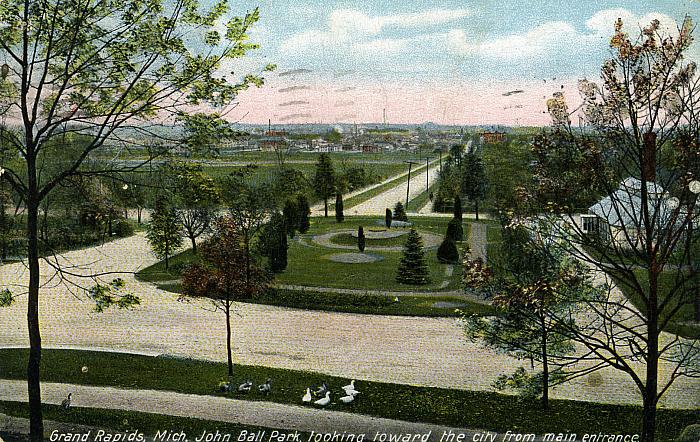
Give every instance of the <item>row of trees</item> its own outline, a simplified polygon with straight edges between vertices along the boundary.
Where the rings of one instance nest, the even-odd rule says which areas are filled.
[[[461,205],[461,198],[466,198],[472,205],[478,221],[480,204],[486,196],[487,184],[484,162],[475,148],[470,145],[469,150],[465,152],[465,145],[455,145],[450,150],[450,154],[444,163],[438,177],[438,189],[433,200],[433,211],[444,212],[458,209],[453,205],[458,201],[454,198],[458,197]],[[461,206],[458,210],[462,210]]]

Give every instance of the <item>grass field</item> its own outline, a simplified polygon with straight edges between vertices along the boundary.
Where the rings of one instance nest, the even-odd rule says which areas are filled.
[[[424,286],[415,286],[399,283],[394,280],[402,254],[400,251],[372,251],[380,260],[375,262],[351,264],[335,262],[328,259],[330,255],[352,251],[324,247],[312,242],[311,237],[318,234],[341,229],[355,229],[361,224],[367,228],[382,220],[363,217],[348,217],[345,222],[339,223],[329,220],[314,221],[308,234],[302,236],[303,241],[289,241],[288,258],[288,266],[284,272],[276,275],[275,283],[316,287],[348,288],[357,289],[422,291],[438,289],[444,280],[448,281],[448,286],[441,288],[447,290],[459,289],[462,272],[458,270],[449,277],[445,276],[446,265],[438,262],[435,249],[426,249],[425,254],[430,271],[432,283]],[[139,272],[138,276],[141,280],[153,282],[177,279],[182,268],[194,259],[191,252],[185,252],[172,258],[170,271],[166,272],[163,263],[158,263]],[[422,218],[415,221],[416,227],[429,232],[443,234],[449,220]],[[405,239],[398,237],[398,244],[402,244]]]
[[[357,400],[349,406],[341,404],[330,405],[330,409],[387,418],[504,432],[508,430],[540,434],[552,432],[633,434],[640,431],[641,407],[608,405],[575,401],[553,400],[549,411],[541,410],[538,402],[525,400],[518,397],[488,392],[475,392],[364,381],[358,381],[355,386],[361,393]],[[226,374],[226,364],[167,357],[157,357],[70,350],[44,350],[42,361],[43,381],[137,389],[164,390],[203,395],[224,395],[215,391],[216,387]],[[242,395],[231,393],[235,397],[248,400],[264,400],[297,405],[308,386],[325,380],[334,394],[349,380],[323,374],[274,368],[237,365],[234,370],[236,382],[249,378],[258,383],[270,376],[273,380],[273,393],[268,397],[256,394]],[[676,437],[684,427],[700,420],[700,410],[690,411],[660,409],[658,415],[658,440],[667,441]],[[0,376],[5,379],[25,379],[28,351],[23,349],[2,349],[0,353]],[[22,406],[3,402],[0,411],[23,412]],[[159,417],[143,416],[144,419],[153,419],[156,423],[143,425],[161,425]],[[87,414],[85,418],[89,423],[100,423],[98,419]],[[71,414],[69,418],[85,423],[82,418]],[[122,419],[127,418],[116,412],[106,412]],[[88,373],[81,373],[82,366],[90,367]],[[47,407],[52,413],[56,408]]]

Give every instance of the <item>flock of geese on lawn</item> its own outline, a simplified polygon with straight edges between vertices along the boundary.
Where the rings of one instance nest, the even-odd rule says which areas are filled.
[[[311,386],[307,388],[305,393],[302,398],[302,403],[307,404],[312,404],[321,407],[325,407],[331,404],[331,392],[329,387],[324,380],[320,386]],[[359,393],[355,388],[355,380],[353,379],[349,384],[342,387],[344,394],[338,400],[344,404],[351,404]],[[258,385],[258,391],[262,394],[269,395],[272,391],[272,381],[269,377],[264,384]],[[237,392],[242,394],[249,393],[253,388],[253,381],[247,380],[238,386]],[[232,390],[230,384],[225,384],[222,388],[222,392],[228,392]]]
[[[302,403],[312,403],[317,406],[323,407],[328,406],[331,402],[330,396],[331,394],[329,387],[324,380],[320,387],[316,388],[313,386],[306,389],[306,393],[302,398]],[[339,402],[346,404],[352,403],[360,392],[355,389],[354,380],[351,380],[350,384],[343,386],[342,389],[345,394],[339,398]],[[314,398],[320,398],[315,400]]]
[[[313,404],[320,407],[325,407],[331,404],[331,392],[326,382],[324,380],[319,387],[313,386],[308,387],[302,398],[302,402],[306,404]],[[338,399],[341,403],[346,404],[352,403],[360,392],[355,389],[355,380],[353,379],[349,384],[342,387],[344,394]],[[258,385],[258,390],[260,394],[269,395],[272,391],[272,381],[269,377],[265,383]],[[249,393],[253,388],[253,381],[247,380],[238,386],[237,393]],[[67,398],[62,401],[61,407],[66,410],[71,407],[72,393],[69,393]],[[231,387],[230,382],[221,387],[221,392],[231,392]]]

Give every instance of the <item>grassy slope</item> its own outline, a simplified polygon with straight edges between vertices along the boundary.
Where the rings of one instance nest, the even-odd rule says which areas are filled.
[[[487,392],[474,392],[364,381],[355,383],[362,395],[349,408],[338,403],[329,408],[382,417],[470,428],[482,428],[494,431],[514,430],[541,434],[547,432],[598,432],[619,434],[638,432],[641,415],[640,407],[606,405],[574,401],[554,400],[550,411],[540,411],[538,404],[511,396]],[[226,373],[225,364],[172,358],[67,350],[45,350],[42,360],[43,381],[127,388],[165,390],[204,395],[217,394],[215,388]],[[235,381],[250,378],[258,382],[270,376],[273,380],[273,394],[269,397],[253,394],[241,396],[250,400],[267,400],[298,405],[307,386],[326,381],[334,392],[347,383],[347,379],[315,373],[250,366],[235,366]],[[687,425],[700,420],[700,411],[663,410],[659,411],[659,440],[671,440]],[[28,354],[26,350],[6,349],[0,351],[0,377],[7,379],[24,379]],[[81,366],[89,366],[89,373],[81,373]]]

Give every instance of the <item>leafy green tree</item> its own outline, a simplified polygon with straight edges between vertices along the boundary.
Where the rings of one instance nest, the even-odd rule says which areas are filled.
[[[254,239],[267,220],[276,210],[276,200],[273,188],[269,183],[256,183],[251,176],[256,166],[249,166],[241,170],[231,173],[224,181],[222,192],[223,199],[227,207],[228,215],[231,219],[233,224],[240,232],[246,256],[246,273],[249,278],[253,277],[252,270],[254,259],[252,255],[252,248]],[[251,279],[251,285],[255,282]]]
[[[423,243],[422,239],[415,229],[411,229],[404,245],[403,255],[400,261],[396,277],[396,281],[401,283],[415,285],[422,285],[429,284],[431,281],[429,274],[429,270],[423,248]]]
[[[45,0],[38,2],[7,0],[0,3],[0,51],[7,64],[7,74],[0,78],[4,114],[17,122],[17,126],[1,128],[3,142],[1,147],[15,162],[4,165],[6,179],[26,205],[27,263],[29,278],[27,290],[27,318],[30,352],[28,366],[28,391],[31,439],[38,442],[43,436],[40,381],[41,343],[39,301],[41,275],[39,265],[39,214],[42,201],[72,177],[83,175],[102,176],[131,171],[181,144],[171,139],[156,148],[143,151],[149,158],[134,164],[110,161],[111,155],[101,155],[113,146],[125,144],[129,147],[145,137],[157,137],[160,132],[153,127],[160,123],[170,128],[175,117],[186,125],[191,119],[193,106],[207,113],[209,122],[216,120],[208,109],[229,105],[242,89],[263,83],[258,75],[222,76],[220,69],[232,70],[230,65],[258,46],[249,40],[248,31],[260,17],[256,8],[243,17],[230,17],[227,2],[218,0],[203,8],[197,0],[149,1],[128,0],[113,2],[62,0]],[[57,142],[67,134],[73,138],[72,143],[80,141],[80,151],[65,157],[62,165],[51,173],[40,173],[44,165],[67,145]],[[211,126],[204,125],[194,132],[206,133]]]
[[[336,190],[335,173],[330,156],[326,153],[322,153],[317,160],[315,174],[313,180],[313,187],[316,195],[324,201],[324,217],[328,217],[328,199]]]
[[[336,221],[341,224],[344,220],[343,205],[343,200],[341,192],[336,194],[335,211],[335,215]]]
[[[269,222],[262,228],[260,235],[260,240],[257,246],[260,254],[268,259],[268,267],[271,272],[276,273],[282,272],[287,266],[287,254],[288,250],[287,233],[287,228],[284,216],[278,212],[272,214]]]
[[[216,222],[213,235],[201,245],[199,254],[201,261],[190,266],[182,274],[184,297],[202,298],[211,300],[216,309],[224,313],[226,321],[226,341],[228,361],[228,377],[233,375],[231,316],[235,301],[249,300],[266,289],[270,279],[269,274],[254,261],[250,261],[250,256],[243,246],[244,241],[241,235],[241,230],[231,218],[222,218]]]
[[[363,227],[359,225],[358,230],[357,245],[360,252],[364,252],[366,245],[366,240]]]
[[[156,201],[156,204],[148,224],[146,235],[155,255],[159,258],[165,260],[165,269],[169,269],[169,258],[177,248],[181,246],[182,242],[181,229],[181,223],[176,209],[164,198]]]
[[[184,163],[175,163],[164,165],[162,174],[164,185],[170,195],[169,200],[174,202],[182,231],[191,241],[192,250],[196,253],[197,249],[196,239],[209,231],[216,214],[220,197],[220,191],[213,179],[204,173],[201,166]]]
[[[308,200],[305,195],[300,195],[297,199],[298,206],[299,220],[299,232],[303,234],[309,231],[310,225],[310,219],[309,217],[311,212]]]
[[[461,192],[473,203],[477,222],[479,219],[479,202],[485,198],[486,194],[486,180],[485,167],[483,161],[474,152],[470,152],[465,155],[463,165],[461,172]]]
[[[386,207],[385,214],[385,226],[388,228],[390,228],[392,223],[392,218],[393,218],[391,209],[387,208]]]
[[[503,239],[495,268],[495,278],[491,278],[486,286],[481,287],[482,292],[492,297],[493,303],[498,309],[498,314],[490,318],[481,318],[471,315],[463,316],[467,336],[473,341],[482,341],[486,346],[499,350],[519,359],[527,359],[541,363],[541,370],[533,375],[519,369],[513,374],[500,377],[494,384],[502,390],[512,386],[528,397],[541,397],[543,410],[549,409],[549,388],[582,373],[573,367],[568,373],[563,372],[577,358],[569,357],[575,349],[568,331],[575,326],[574,320],[577,310],[577,302],[594,290],[587,278],[585,269],[578,263],[563,256],[560,252],[532,239],[525,228],[507,226],[502,230]],[[584,374],[597,368],[586,367]]]
[[[405,222],[409,221],[403,205],[400,200],[398,201],[395,206],[393,212],[393,220],[401,221]]]

